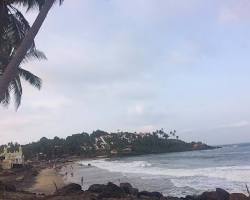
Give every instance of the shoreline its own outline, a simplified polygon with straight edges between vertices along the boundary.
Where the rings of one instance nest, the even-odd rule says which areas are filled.
[[[59,189],[66,185],[62,177],[58,171],[54,168],[45,168],[47,169],[42,169],[35,179],[35,183],[27,190],[32,193],[41,194],[50,195],[54,193]]]
[[[106,200],[172,200],[250,200],[250,196],[246,196],[246,194],[240,193],[230,193],[225,190],[220,188],[216,188],[212,191],[205,191],[199,194],[191,195],[186,195],[182,197],[165,196],[160,192],[156,191],[140,190],[128,182],[123,182],[119,184],[114,184],[113,182],[109,182],[102,184],[97,183],[89,186],[87,190],[83,190],[81,184],[72,183],[65,181],[64,176],[62,173],[63,168],[68,169],[72,167],[73,171],[77,166],[81,166],[78,162],[82,160],[82,159],[77,159],[72,162],[62,163],[58,164],[56,168],[48,168],[42,169],[37,177],[37,181],[33,188],[30,192],[37,193],[43,193],[42,199],[47,200],[71,199],[80,200],[84,199],[99,200],[105,199]],[[56,189],[54,184],[52,184],[55,180],[59,187]],[[85,160],[91,160],[89,159],[84,159]]]
[[[64,168],[69,168],[72,164],[74,170],[76,166],[81,165],[77,162],[84,160],[81,158],[64,162],[58,162],[54,168],[46,163],[41,163],[44,165],[40,169],[38,175],[34,178],[34,182],[31,188],[25,191],[28,192],[22,192],[14,191],[8,192],[4,195],[8,195],[4,199],[17,200],[27,200],[39,199],[46,200],[73,199],[77,200],[84,199],[100,200],[104,198],[107,200],[149,200],[147,199],[154,200],[204,200],[250,200],[245,194],[241,193],[233,193],[231,194],[226,191],[222,189],[218,188],[214,191],[206,191],[201,194],[194,195],[190,196],[190,195],[182,197],[163,196],[161,192],[150,192],[147,190],[140,190],[136,187],[135,189],[129,182],[123,182],[119,184],[115,184],[111,182],[103,184],[98,184],[90,185],[87,190],[83,190],[79,184],[71,183],[65,180],[61,170]],[[91,159],[83,159],[85,160],[89,160]],[[1,187],[0,189],[0,195],[1,193]],[[225,196],[222,199],[221,196]]]
[[[38,161],[30,162],[30,167],[26,167],[18,170],[13,169],[8,171],[8,173],[14,177],[9,180],[8,184],[13,184],[17,189],[10,192],[10,196],[20,195],[18,198],[1,198],[3,199],[24,200],[28,199],[27,195],[33,197],[29,199],[55,200],[69,198],[69,200],[73,199],[72,196],[76,196],[75,200],[86,199],[101,200],[100,196],[107,195],[107,197],[116,196],[111,200],[116,200],[120,199],[124,200],[128,200],[128,198],[120,198],[119,195],[124,196],[129,196],[131,200],[145,199],[137,196],[154,195],[155,193],[166,196],[158,200],[201,200],[194,197],[209,194],[216,195],[215,188],[225,188],[228,192],[222,189],[218,190],[228,194],[236,192],[243,198],[229,199],[224,200],[250,200],[246,191],[245,185],[244,184],[240,190],[231,190],[225,185],[215,185],[211,187],[204,188],[201,190],[193,186],[193,190],[190,194],[190,188],[168,184],[167,178],[163,180],[159,179],[152,179],[151,182],[141,182],[146,180],[151,177],[141,177],[141,175],[131,176],[125,175],[119,172],[105,171],[105,168],[98,168],[99,165],[92,164],[91,161],[96,160],[113,159],[100,157],[90,158],[74,156],[71,157],[63,158],[47,161]],[[121,190],[121,186],[124,182],[135,190],[139,193],[128,194]],[[120,195],[114,194],[110,190],[110,186],[120,191]],[[15,183],[22,177],[23,184],[17,184]],[[98,191],[102,190],[100,193],[93,190],[93,187],[100,187]],[[84,182],[83,187],[80,186],[82,176],[84,176]],[[75,173],[71,178],[71,172]],[[62,191],[64,193],[63,198],[61,195]],[[7,171],[2,171],[2,174],[6,173]],[[158,199],[156,198],[147,198],[146,199]],[[20,198],[20,196],[25,196],[25,198]],[[64,174],[67,170],[67,176]],[[0,173],[0,182],[2,177]],[[138,157],[145,156],[146,155],[141,155]],[[90,162],[91,166],[87,166]],[[1,194],[1,186],[0,188],[0,196]],[[205,200],[210,200],[209,197]],[[27,173],[26,177],[23,175]],[[88,198],[90,194],[91,198]],[[216,198],[211,200],[217,200]]]

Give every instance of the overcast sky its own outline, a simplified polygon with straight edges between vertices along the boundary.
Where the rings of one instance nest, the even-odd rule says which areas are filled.
[[[90,132],[96,129],[103,129],[109,131],[123,130],[136,131],[148,131],[159,128],[167,130],[176,129],[180,138],[188,141],[199,140],[212,144],[219,144],[245,142],[250,142],[250,27],[250,2],[246,0],[114,0],[66,0],[61,7],[56,6],[52,9],[36,39],[37,47],[46,53],[48,61],[27,63],[25,67],[43,79],[43,86],[41,92],[24,83],[24,94],[20,109],[16,112],[13,106],[6,108],[0,107],[0,139],[1,143],[12,141],[23,143],[34,141],[44,136],[51,138],[55,136],[63,137],[84,131]],[[35,17],[34,13],[27,16],[32,21]]]

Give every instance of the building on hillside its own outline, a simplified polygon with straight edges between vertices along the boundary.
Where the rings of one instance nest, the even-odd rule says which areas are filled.
[[[118,152],[116,149],[114,149],[110,151],[111,155],[115,155],[119,153]]]
[[[1,155],[0,153],[0,165],[2,169],[7,169],[18,168],[23,167],[24,163],[24,157],[21,145],[18,150],[18,151],[10,152],[7,150],[9,150],[7,146],[6,148],[5,146],[4,151]]]
[[[122,149],[122,153],[131,153],[132,152],[132,148],[131,147],[127,147],[127,148]]]

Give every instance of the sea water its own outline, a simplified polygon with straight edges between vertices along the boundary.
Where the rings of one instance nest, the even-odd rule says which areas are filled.
[[[157,191],[161,192],[165,195],[178,196],[182,196],[196,194],[209,190],[213,190],[218,187],[228,190],[230,192],[241,192],[246,193],[246,184],[250,186],[250,144],[240,144],[236,145],[226,145],[219,149],[199,151],[161,154],[148,155],[132,157],[127,157],[111,159],[98,159],[81,161],[76,165],[74,167],[74,177],[65,177],[65,181],[79,183],[82,176],[84,180],[83,189],[87,189],[91,185],[97,183],[106,183],[110,181],[118,184],[121,182],[129,182],[135,187],[141,190],[153,191]],[[86,166],[91,163],[91,167]]]

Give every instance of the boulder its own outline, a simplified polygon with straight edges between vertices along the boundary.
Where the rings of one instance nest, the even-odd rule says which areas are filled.
[[[83,192],[81,186],[78,184],[72,183],[70,184],[69,184],[65,186],[58,190],[55,194],[60,195],[76,194],[79,193]]]
[[[105,191],[106,189],[106,185],[102,184],[94,184],[90,186],[88,190],[90,192],[97,193],[101,193]]]
[[[168,196],[169,197],[165,197],[165,200],[183,200],[181,198]]]
[[[4,191],[15,192],[16,191],[16,187],[13,185],[7,183],[7,184],[0,181],[0,191]]]
[[[231,194],[230,195],[229,200],[250,200],[250,198],[245,195],[241,193],[233,193]]]
[[[159,200],[163,198],[163,195],[161,193],[157,192],[150,192],[146,191],[143,191],[139,192],[137,196],[139,197],[137,198],[144,198],[152,200]]]
[[[199,196],[195,196],[187,195],[187,196],[183,198],[183,197],[180,199],[185,200],[200,200]]]
[[[216,188],[216,192],[218,197],[218,200],[229,200],[229,198],[230,194],[226,191],[220,188]]]
[[[209,192],[205,192],[201,195],[200,196],[198,199],[201,200],[229,200],[229,198],[230,194],[226,191],[222,189],[218,188],[217,187],[216,191]]]
[[[159,192],[151,192],[151,194],[155,197],[159,198],[159,199],[163,197],[163,195]]]
[[[118,186],[114,184],[111,182],[109,182],[106,187],[106,190],[99,195],[99,198],[120,198],[126,196],[124,191]]]
[[[120,188],[124,190],[125,192],[129,194],[131,189],[133,188],[131,184],[129,183],[120,183]]]
[[[120,183],[120,187],[125,193],[136,196],[138,193],[138,189],[137,188],[133,188],[131,184],[129,183]]]
[[[106,198],[120,198],[126,196],[126,194],[123,189],[122,189],[118,186],[110,182],[106,185],[100,184],[95,184],[89,187],[88,191],[91,192],[100,194],[98,196],[99,199]]]

